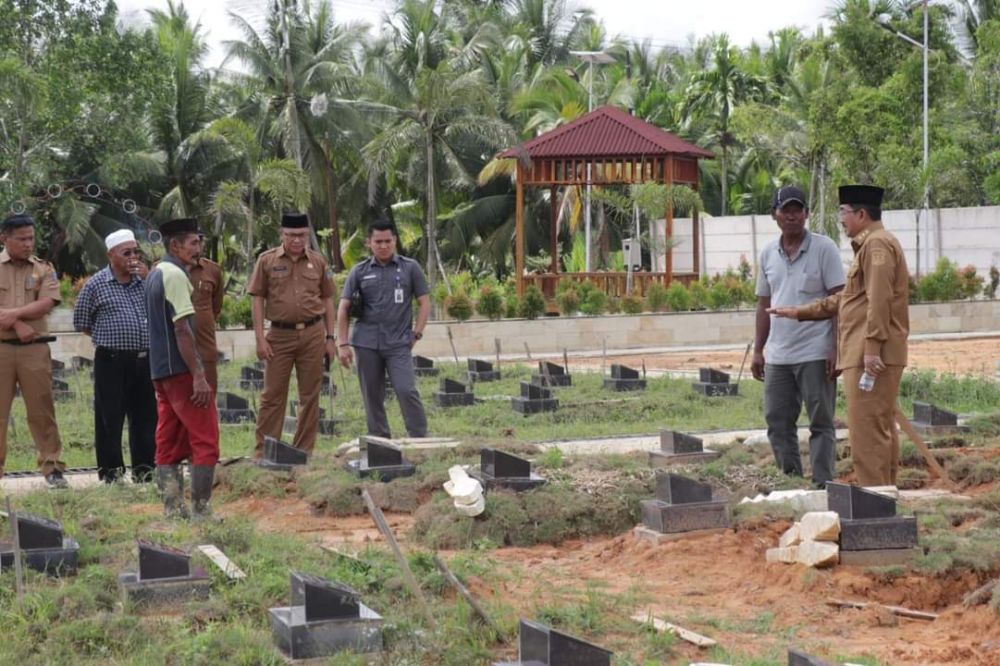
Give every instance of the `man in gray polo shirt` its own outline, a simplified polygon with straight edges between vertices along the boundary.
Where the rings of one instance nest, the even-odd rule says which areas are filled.
[[[806,227],[808,212],[805,195],[799,187],[785,186],[776,191],[772,201],[772,215],[782,234],[761,251],[756,284],[757,305],[754,354],[751,368],[753,377],[765,383],[765,416],[768,426],[768,437],[778,466],[785,474],[803,476],[797,432],[797,421],[804,403],[810,422],[809,452],[814,485],[821,487],[834,478],[836,451],[834,416],[836,397],[836,323],[830,319],[804,323],[772,317],[766,313],[769,307],[802,305],[838,292],[844,288],[845,278],[837,245],[827,237],[810,232]]]
[[[396,254],[397,234],[391,222],[382,218],[369,225],[367,242],[372,256],[353,267],[344,285],[338,312],[338,355],[342,366],[349,368],[352,362],[352,345],[357,355],[359,380],[367,417],[368,434],[387,438],[391,436],[384,405],[385,393],[385,379],[387,372],[398,400],[408,434],[412,437],[425,437],[427,433],[427,420],[415,379],[411,349],[421,338],[430,313],[429,288],[417,261]],[[362,312],[354,325],[350,343],[346,343],[352,296],[359,293],[363,304]],[[416,322],[413,322],[412,301],[415,297],[419,306]]]

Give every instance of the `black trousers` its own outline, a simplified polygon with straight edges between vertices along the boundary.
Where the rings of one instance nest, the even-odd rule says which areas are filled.
[[[125,469],[122,450],[122,430],[126,416],[129,423],[129,444],[133,481],[149,481],[155,468],[155,434],[157,423],[157,410],[155,394],[151,379],[148,352],[122,351],[99,347],[95,351],[94,367],[95,447],[99,479],[109,482],[122,476]]]

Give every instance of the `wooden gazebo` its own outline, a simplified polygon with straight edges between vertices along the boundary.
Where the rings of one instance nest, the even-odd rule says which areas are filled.
[[[516,158],[516,228],[515,265],[518,293],[523,294],[527,285],[536,284],[548,297],[552,296],[560,279],[589,280],[613,296],[625,295],[626,274],[619,272],[559,273],[557,237],[558,186],[586,186],[589,164],[591,185],[634,184],[646,182],[688,185],[698,190],[698,159],[715,157],[712,153],[680,139],[674,135],[611,106],[602,106],[575,120],[500,154],[500,158]],[[525,275],[524,187],[549,187],[551,192],[550,253],[552,259],[549,273]],[[667,245],[663,273],[641,272],[633,273],[634,287],[641,295],[651,281],[660,280],[668,286],[673,278],[689,282],[697,279],[699,272],[699,240],[697,211],[693,211],[693,271],[689,273],[674,273],[671,240],[673,233],[673,211],[668,208],[665,212]]]

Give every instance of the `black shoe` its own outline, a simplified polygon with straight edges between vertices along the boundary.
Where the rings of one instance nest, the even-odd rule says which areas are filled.
[[[51,489],[64,489],[69,487],[68,483],[64,477],[62,472],[56,469],[45,475],[45,479]]]

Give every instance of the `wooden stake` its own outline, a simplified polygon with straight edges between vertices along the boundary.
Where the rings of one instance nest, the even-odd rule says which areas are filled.
[[[426,599],[403,554],[381,510],[373,501],[367,489],[363,489],[361,495],[373,520],[390,547],[400,567],[404,581],[423,613],[428,626],[436,630],[437,624]]]
[[[501,343],[499,338],[494,338],[495,346],[496,366],[496,370],[499,374],[500,368]]]
[[[500,629],[485,612],[469,591],[450,570],[436,553],[433,557],[433,562],[449,582],[470,606],[484,625],[493,630],[499,640],[503,641],[503,635]]]
[[[446,331],[447,335],[453,354],[454,359],[456,364],[456,367],[460,367],[459,361],[456,348],[454,341],[452,332],[450,326],[446,326]]]
[[[532,360],[531,355],[531,353],[527,342],[525,341],[523,342],[528,361]]]
[[[830,606],[841,608],[864,609],[872,605],[881,606],[893,614],[898,616],[916,619],[932,621],[938,618],[938,614],[913,610],[897,606],[893,606],[878,604],[873,604],[862,602],[854,602],[834,599],[830,599],[826,603]]]
[[[16,594],[19,606],[21,604],[24,594],[24,578],[18,524],[18,518],[12,507],[9,494],[5,499],[8,520],[11,526],[14,555]]]
[[[569,369],[568,360],[568,355],[567,348],[564,347],[563,352],[564,367],[567,375],[569,376],[571,374]]]
[[[753,344],[753,340],[747,345],[743,359],[741,364],[736,383],[737,385],[739,384],[745,367],[745,363]]]
[[[701,648],[710,647],[717,645],[715,640],[679,626],[665,621],[655,617],[651,614],[645,615],[641,614],[631,615],[631,619],[642,624],[650,624],[658,631],[667,631],[675,634],[680,638]]]
[[[926,444],[916,431],[909,420],[903,413],[897,404],[895,407],[895,416],[897,422],[908,437],[920,451],[932,473],[946,483],[950,489],[955,489],[954,485],[947,476],[947,474],[930,451]]]
[[[967,608],[984,603],[989,599],[993,591],[1000,583],[1000,578],[996,578],[971,592],[964,597],[962,602],[963,606]]]
[[[602,376],[606,374],[607,350],[607,342],[606,338],[602,338]]]

